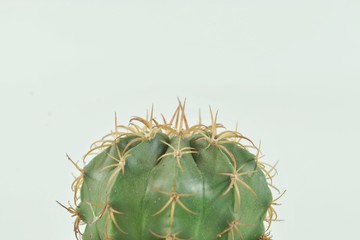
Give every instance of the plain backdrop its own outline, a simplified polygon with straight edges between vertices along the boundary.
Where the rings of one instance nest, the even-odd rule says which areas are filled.
[[[144,116],[153,103],[157,118],[161,113],[169,117],[177,107],[177,97],[187,100],[187,115],[190,123],[196,123],[199,109],[203,112],[203,121],[209,123],[208,105],[219,110],[219,122],[234,130],[237,121],[240,132],[261,144],[265,160],[272,164],[278,162],[278,173],[275,183],[282,190],[287,190],[277,210],[282,221],[273,224],[272,233],[275,240],[336,239],[357,239],[360,221],[359,164],[359,147],[360,15],[360,2],[356,0],[310,0],[296,1],[282,0],[262,1],[224,0],[220,1],[174,0],[118,1],[68,0],[0,0],[0,147],[0,219],[1,239],[74,240],[70,215],[56,204],[56,200],[65,203],[72,198],[70,183],[78,172],[65,157],[66,152],[75,160],[80,160],[91,144],[113,128],[115,111],[121,124],[127,124],[130,117],[135,115]]]

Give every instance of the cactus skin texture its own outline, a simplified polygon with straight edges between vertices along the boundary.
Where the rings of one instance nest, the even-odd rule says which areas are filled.
[[[75,208],[62,205],[75,217],[74,228],[76,238],[87,240],[154,240],[158,239],[175,240],[187,239],[198,240],[261,240],[271,239],[268,232],[271,222],[278,217],[274,209],[275,201],[271,191],[274,168],[260,161],[259,156],[260,151],[253,142],[236,131],[222,130],[223,126],[216,122],[217,116],[210,110],[212,122],[209,126],[202,125],[200,117],[199,124],[189,127],[184,111],[185,103],[180,103],[169,123],[163,118],[163,124],[158,123],[153,117],[153,110],[147,119],[134,117],[128,126],[118,125],[115,116],[115,130],[93,144],[84,159],[93,154],[97,154],[82,168],[69,158],[80,172],[80,176],[73,182]],[[85,230],[80,232],[80,224],[85,224]],[[256,153],[249,151],[254,149]]]

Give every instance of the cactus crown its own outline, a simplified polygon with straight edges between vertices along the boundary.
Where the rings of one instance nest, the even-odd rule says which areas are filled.
[[[261,161],[261,150],[251,140],[237,131],[226,130],[223,125],[217,123],[218,111],[214,114],[210,107],[211,125],[204,125],[199,113],[199,123],[190,127],[185,114],[185,103],[180,102],[169,122],[162,114],[162,124],[153,117],[153,107],[147,118],[133,117],[127,126],[118,124],[115,114],[115,129],[99,140],[94,142],[83,158],[85,167],[81,167],[68,157],[80,173],[72,183],[75,207],[62,205],[75,218],[74,231],[77,239],[106,240],[114,239],[141,240],[163,239],[170,240],[192,239],[197,240],[223,239],[230,240],[245,240],[270,239],[269,230],[272,222],[278,218],[274,207],[278,198],[273,199],[270,187],[278,191],[271,181],[277,173],[274,167]],[[89,163],[85,164],[85,160],[91,155],[95,155]],[[79,230],[82,223],[86,225],[84,233]]]

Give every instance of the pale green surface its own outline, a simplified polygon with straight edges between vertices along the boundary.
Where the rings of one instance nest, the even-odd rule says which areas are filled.
[[[85,167],[84,186],[81,190],[81,201],[78,211],[88,225],[84,234],[84,240],[104,240],[108,238],[132,240],[158,240],[151,232],[160,235],[179,232],[178,237],[184,239],[204,240],[215,239],[231,239],[229,231],[218,236],[226,229],[233,220],[239,220],[242,225],[237,225],[241,236],[234,231],[235,240],[257,240],[264,232],[264,218],[272,197],[264,175],[255,163],[255,156],[233,144],[224,145],[233,154],[237,164],[236,169],[242,168],[239,172],[257,171],[240,177],[255,193],[255,195],[245,188],[238,182],[236,183],[239,188],[241,200],[240,209],[236,203],[236,197],[234,188],[225,195],[223,194],[230,184],[230,178],[220,174],[232,172],[234,168],[233,163],[228,155],[217,147],[209,145],[207,141],[202,139],[203,135],[195,135],[181,139],[173,136],[170,140],[165,134],[157,134],[154,139],[145,142],[139,143],[128,150],[129,157],[126,159],[125,172],[117,174],[112,184],[108,185],[109,177],[115,169],[105,167],[115,163],[109,155],[117,158],[116,147],[112,146],[97,156]],[[159,212],[166,204],[170,196],[165,194],[175,191],[180,194],[192,194],[188,196],[180,196],[180,201],[188,210],[184,209],[179,202],[175,204],[173,219],[171,224],[171,204]],[[107,203],[112,208],[123,213],[114,215],[119,228],[111,220],[107,226],[106,219],[110,216],[108,211],[101,215],[101,211]],[[173,154],[174,150],[163,142],[168,142],[174,149],[192,147],[196,153],[183,154],[179,159],[179,164]],[[129,139],[119,140],[120,152],[122,152]],[[158,160],[162,155],[167,153],[171,154]]]
[[[0,221],[3,239],[74,240],[70,215],[57,205],[55,199],[65,204],[73,198],[69,188],[72,179],[71,173],[79,174],[66,158],[65,152],[78,161],[88,149],[91,142],[100,138],[113,127],[113,112],[117,111],[120,122],[126,124],[131,115],[145,116],[145,111],[154,103],[156,116],[160,119],[160,112],[169,117],[177,103],[176,96],[188,98],[187,114],[190,122],[196,123],[198,108],[202,109],[203,121],[208,124],[208,105],[220,110],[219,121],[232,130],[238,119],[240,132],[252,138],[257,144],[261,139],[265,162],[278,163],[280,176],[275,179],[276,185],[287,192],[278,210],[282,221],[274,224],[272,234],[279,240],[295,240],[312,239],[352,239],[357,236],[351,229],[357,229],[360,215],[358,186],[358,171],[360,163],[356,154],[360,133],[359,94],[360,44],[360,8],[358,0],[249,1],[233,0],[156,1],[34,0],[0,0],[0,72],[1,146],[2,152],[0,182],[2,211]],[[343,162],[349,167],[339,170]]]

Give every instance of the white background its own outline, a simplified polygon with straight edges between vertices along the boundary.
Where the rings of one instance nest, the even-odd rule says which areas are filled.
[[[203,119],[208,119],[208,105],[220,110],[219,121],[232,130],[238,120],[240,132],[257,142],[261,141],[265,160],[271,164],[279,161],[276,185],[287,192],[278,210],[280,218],[286,221],[274,223],[272,233],[275,240],[334,239],[356,239],[359,234],[359,148],[360,2],[353,0],[256,1],[228,0],[219,1],[173,0],[121,1],[33,0],[0,0],[0,105],[1,109],[0,206],[1,239],[47,239],[55,240],[74,239],[69,215],[55,203],[55,199],[65,203],[73,197],[69,185],[73,179],[71,173],[78,174],[66,158],[65,152],[78,161],[88,149],[89,144],[112,129],[115,110],[118,114],[119,122],[125,124],[132,115],[145,116],[146,110],[154,103],[156,116],[162,113],[169,117],[177,105],[177,97],[188,100],[187,114],[190,122],[196,123],[198,108],[202,109]]]

